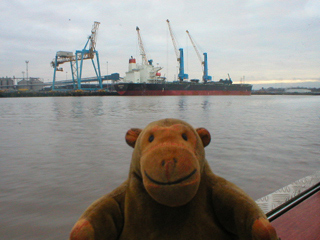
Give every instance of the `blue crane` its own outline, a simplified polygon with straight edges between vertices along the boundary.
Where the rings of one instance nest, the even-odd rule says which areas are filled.
[[[183,48],[179,48],[179,50],[178,52],[176,41],[171,28],[170,22],[168,19],[166,20],[169,28],[169,30],[172,40],[174,47],[174,49],[176,54],[177,60],[179,63],[179,71],[178,78],[181,83],[184,79],[188,79],[188,73],[187,75],[184,71],[184,61]]]
[[[202,76],[203,82],[206,82],[212,80],[212,77],[208,75],[208,66],[207,57],[207,53],[203,53],[204,58],[203,62],[201,56],[191,36],[188,30],[186,30],[186,31],[193,46],[200,61],[203,69],[203,78]]]

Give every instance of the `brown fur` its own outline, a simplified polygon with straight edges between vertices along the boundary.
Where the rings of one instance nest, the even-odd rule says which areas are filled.
[[[277,236],[275,231],[255,202],[238,187],[213,173],[210,168],[205,158],[204,147],[210,143],[211,138],[209,132],[203,128],[194,129],[188,123],[175,119],[165,119],[149,124],[144,130],[136,129],[131,129],[127,132],[126,139],[129,146],[134,147],[128,180],[113,191],[94,202],[83,214],[73,228],[69,238],[73,240],[96,239],[128,239],[132,240],[151,239],[205,239],[228,240],[234,239],[247,240],[276,240]]]

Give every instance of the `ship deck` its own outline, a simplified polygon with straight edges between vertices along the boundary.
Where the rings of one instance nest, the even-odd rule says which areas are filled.
[[[279,237],[283,240],[313,240],[320,239],[320,190],[300,203],[296,206],[275,219],[271,223],[275,228]]]

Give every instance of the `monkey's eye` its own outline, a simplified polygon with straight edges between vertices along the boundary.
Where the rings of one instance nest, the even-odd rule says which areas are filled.
[[[150,135],[148,141],[151,142],[154,140],[154,135]]]
[[[183,132],[182,137],[186,142],[188,139],[187,134],[185,133],[184,134]]]

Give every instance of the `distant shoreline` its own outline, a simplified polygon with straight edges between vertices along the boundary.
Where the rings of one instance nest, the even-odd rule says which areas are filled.
[[[27,97],[64,97],[85,96],[120,96],[117,92],[97,91],[79,91],[75,90],[77,91],[9,91],[11,92],[5,91],[0,91],[0,98],[6,98]],[[259,91],[253,90],[251,94],[252,95],[296,95],[313,96],[317,95],[320,96],[320,92],[297,93],[285,92],[279,92]]]
[[[295,93],[279,92],[264,92],[254,91],[250,94],[253,95],[307,95],[309,96],[320,95],[320,92],[316,92],[304,93]]]
[[[116,92],[100,91],[88,91],[77,90],[73,91],[0,91],[0,98],[21,97],[65,97],[84,96],[118,96],[120,95]]]

